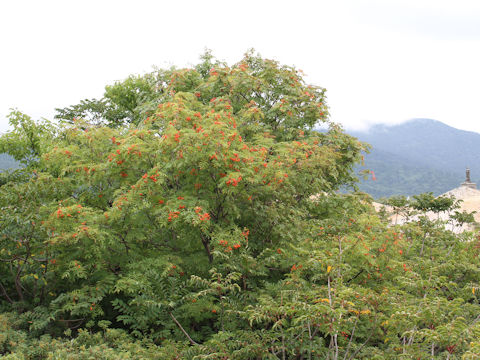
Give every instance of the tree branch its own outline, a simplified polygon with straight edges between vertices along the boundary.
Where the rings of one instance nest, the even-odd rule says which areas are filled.
[[[2,284],[0,282],[0,289],[1,289],[3,294],[6,298],[9,303],[12,304],[13,304],[13,300],[9,297],[6,291],[6,290]]]
[[[209,244],[209,239],[205,238],[202,233],[201,236],[202,243],[208,256],[209,262],[210,263],[214,262],[213,261],[213,256],[211,253],[210,247]]]
[[[349,358],[349,360],[355,359],[355,357],[368,342],[373,335],[373,334],[375,330],[377,321],[375,321],[374,327],[373,328],[371,332],[365,342],[362,344],[361,345]],[[376,320],[376,318],[374,319]]]
[[[192,345],[200,345],[194,341],[188,334],[184,329],[182,326],[170,311],[169,314],[172,319],[179,328],[187,338]]]

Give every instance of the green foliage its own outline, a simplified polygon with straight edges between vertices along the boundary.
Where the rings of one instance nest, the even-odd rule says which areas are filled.
[[[460,207],[459,202],[452,197],[444,196],[435,197],[431,192],[413,196],[414,200],[411,204],[413,208],[422,212],[426,212],[430,211],[436,214],[447,211],[457,209]]]
[[[24,165],[28,165],[36,163],[49,146],[48,143],[49,137],[55,136],[55,127],[49,122],[45,120],[35,122],[29,116],[24,114],[17,110],[12,110],[8,116],[10,127],[14,129],[0,136],[0,154],[5,153],[9,155],[15,160]]]
[[[153,78],[153,73],[142,77],[138,76],[131,76],[125,80],[106,87],[104,95],[102,99],[84,99],[80,103],[64,108],[57,108],[55,118],[70,123],[74,122],[76,118],[87,120],[90,124],[103,125],[114,127],[119,127],[130,123],[137,124],[141,119],[144,105],[158,96],[155,86],[159,79]]]
[[[367,147],[328,121],[323,89],[305,84],[299,71],[249,53],[231,68],[206,53],[195,68],[160,70],[107,87],[102,109],[87,103],[72,120],[57,127],[40,125],[17,113],[20,125],[0,140],[12,154],[33,128],[41,128],[30,149],[17,156],[28,166],[0,186],[0,335],[0,354],[9,359],[368,359],[473,356],[477,350],[478,239],[469,233],[458,236],[444,229],[442,221],[419,221],[391,227],[374,212],[370,197],[360,193],[341,194],[339,188],[356,185],[353,170]],[[423,212],[454,210],[456,201],[427,194],[416,197],[416,207]],[[408,202],[402,197],[388,200],[399,212],[407,211]],[[325,123],[330,129],[322,134],[312,130],[316,123]],[[467,214],[456,214],[455,221],[469,221]],[[109,116],[112,109],[122,115]]]

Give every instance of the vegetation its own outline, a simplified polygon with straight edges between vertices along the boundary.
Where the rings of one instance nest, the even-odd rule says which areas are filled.
[[[298,70],[249,53],[231,68],[206,53],[200,64],[191,69],[158,70],[143,77],[132,77],[107,89],[105,99],[83,102],[58,112],[64,121],[60,126],[35,122],[19,112],[12,113],[11,122],[21,124],[2,138],[3,149],[25,165],[22,169],[1,174],[0,207],[0,353],[7,359],[372,359],[425,358],[474,359],[480,355],[478,290],[480,239],[468,232],[458,236],[444,229],[441,220],[416,222],[392,227],[374,212],[369,196],[358,192],[340,193],[338,188],[355,185],[354,167],[367,147],[328,120],[324,89],[306,84]],[[311,129],[321,121],[330,128],[322,134]]]

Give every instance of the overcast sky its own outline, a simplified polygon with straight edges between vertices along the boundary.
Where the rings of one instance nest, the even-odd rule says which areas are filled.
[[[36,118],[53,118],[55,107],[65,107],[86,98],[101,97],[104,87],[131,74],[142,74],[157,66],[183,66],[196,63],[205,48],[211,49],[216,57],[229,63],[236,63],[246,50],[253,47],[264,57],[273,58],[284,64],[293,65],[305,72],[309,83],[326,87],[332,120],[342,123],[347,128],[364,128],[373,123],[396,123],[419,117],[432,118],[461,129],[480,132],[480,1],[454,0],[413,1],[409,0],[316,0],[307,1],[229,0],[109,1],[96,0],[68,1],[38,1],[0,0],[0,132],[9,128],[6,116],[12,106]]]

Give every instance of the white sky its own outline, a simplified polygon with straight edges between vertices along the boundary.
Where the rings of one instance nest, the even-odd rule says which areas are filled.
[[[271,1],[267,0],[121,1],[84,0],[80,1],[49,1],[1,0],[0,5],[0,132],[8,128],[6,116],[12,106],[36,118],[53,118],[55,108],[74,104],[85,98],[101,97],[104,87],[133,73],[140,74],[151,70],[153,65],[163,66],[195,64],[205,48],[212,49],[215,56],[230,63],[240,60],[246,50],[253,47],[263,56],[305,70],[308,83],[326,87],[332,120],[342,123],[347,128],[364,128],[373,123],[396,123],[418,117],[433,118],[458,128],[480,132],[480,1],[455,0],[319,0]]]

